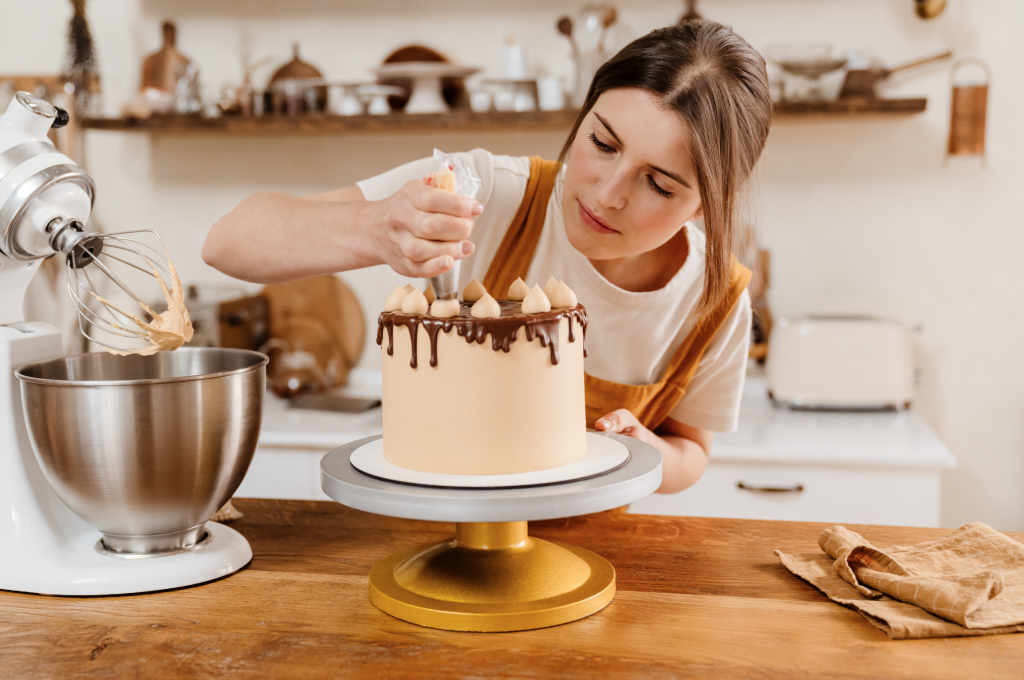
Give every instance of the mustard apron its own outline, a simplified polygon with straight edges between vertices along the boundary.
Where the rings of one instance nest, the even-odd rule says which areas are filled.
[[[654,431],[665,421],[682,397],[712,339],[735,307],[751,278],[751,272],[733,260],[728,291],[724,297],[684,340],[673,356],[661,381],[652,384],[634,385],[616,383],[585,374],[586,410],[587,427],[593,428],[597,419],[619,408],[629,409],[646,428]],[[559,163],[531,157],[531,167],[525,196],[492,261],[483,281],[486,291],[507,291],[517,277],[525,280],[543,229],[547,208],[560,168]]]

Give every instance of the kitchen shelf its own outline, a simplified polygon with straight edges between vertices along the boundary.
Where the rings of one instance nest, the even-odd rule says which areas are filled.
[[[774,102],[774,114],[777,119],[803,118],[816,116],[841,117],[850,117],[884,115],[910,115],[925,112],[927,105],[927,98],[882,99],[876,98],[850,98],[838,100],[799,102]]]
[[[511,112],[477,112],[458,110],[443,114],[402,114],[346,116],[319,114],[294,116],[270,115],[257,117],[227,116],[216,118],[177,115],[155,116],[149,119],[115,118],[88,119],[82,122],[85,129],[170,135],[213,134],[231,136],[333,135],[338,134],[376,132],[486,131],[501,130],[567,130],[574,123],[577,113],[573,108],[560,111]],[[924,112],[927,104],[926,98],[906,99],[855,99],[814,102],[775,102],[775,118],[786,120],[822,116],[830,118],[858,117],[870,115],[909,115]]]
[[[324,114],[314,114],[294,116],[272,115],[255,117],[229,116],[214,118],[175,115],[157,116],[147,119],[88,119],[83,124],[86,129],[164,134],[185,134],[208,133],[236,136],[325,135],[368,132],[421,132],[445,130],[546,130],[571,128],[577,114],[576,110],[520,112],[496,112],[476,113],[465,109],[442,114],[401,114],[344,116]]]

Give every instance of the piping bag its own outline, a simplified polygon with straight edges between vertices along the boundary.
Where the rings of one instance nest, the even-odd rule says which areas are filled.
[[[481,186],[481,180],[474,170],[460,158],[453,154],[446,154],[435,148],[432,155],[439,168],[425,179],[427,184],[469,198],[475,198]],[[461,260],[455,260],[454,264],[447,272],[429,279],[435,297],[440,300],[457,299]]]

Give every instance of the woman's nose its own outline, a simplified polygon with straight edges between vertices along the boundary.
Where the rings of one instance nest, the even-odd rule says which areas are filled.
[[[613,210],[620,210],[626,206],[626,193],[627,187],[626,182],[625,173],[617,169],[614,173],[604,179],[600,184],[597,191],[596,200],[601,208]]]

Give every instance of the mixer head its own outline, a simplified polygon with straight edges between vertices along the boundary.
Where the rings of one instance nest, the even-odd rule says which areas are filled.
[[[58,151],[47,139],[49,129],[67,124],[68,113],[29,93],[19,92],[0,119],[0,288],[11,292],[0,301],[0,324],[20,322],[23,297],[38,261],[58,254],[66,260],[68,290],[80,316],[82,335],[113,352],[138,351],[136,340],[150,341],[143,354],[163,349],[173,349],[191,338],[191,323],[185,311],[179,281],[160,237],[153,231],[135,231],[118,234],[87,233],[83,227],[90,215],[95,193],[95,183],[75,162]],[[155,313],[136,292],[136,286],[148,286],[167,301],[170,313]],[[112,302],[106,298],[114,288],[126,296],[125,302]],[[160,289],[152,287],[154,278]]]

